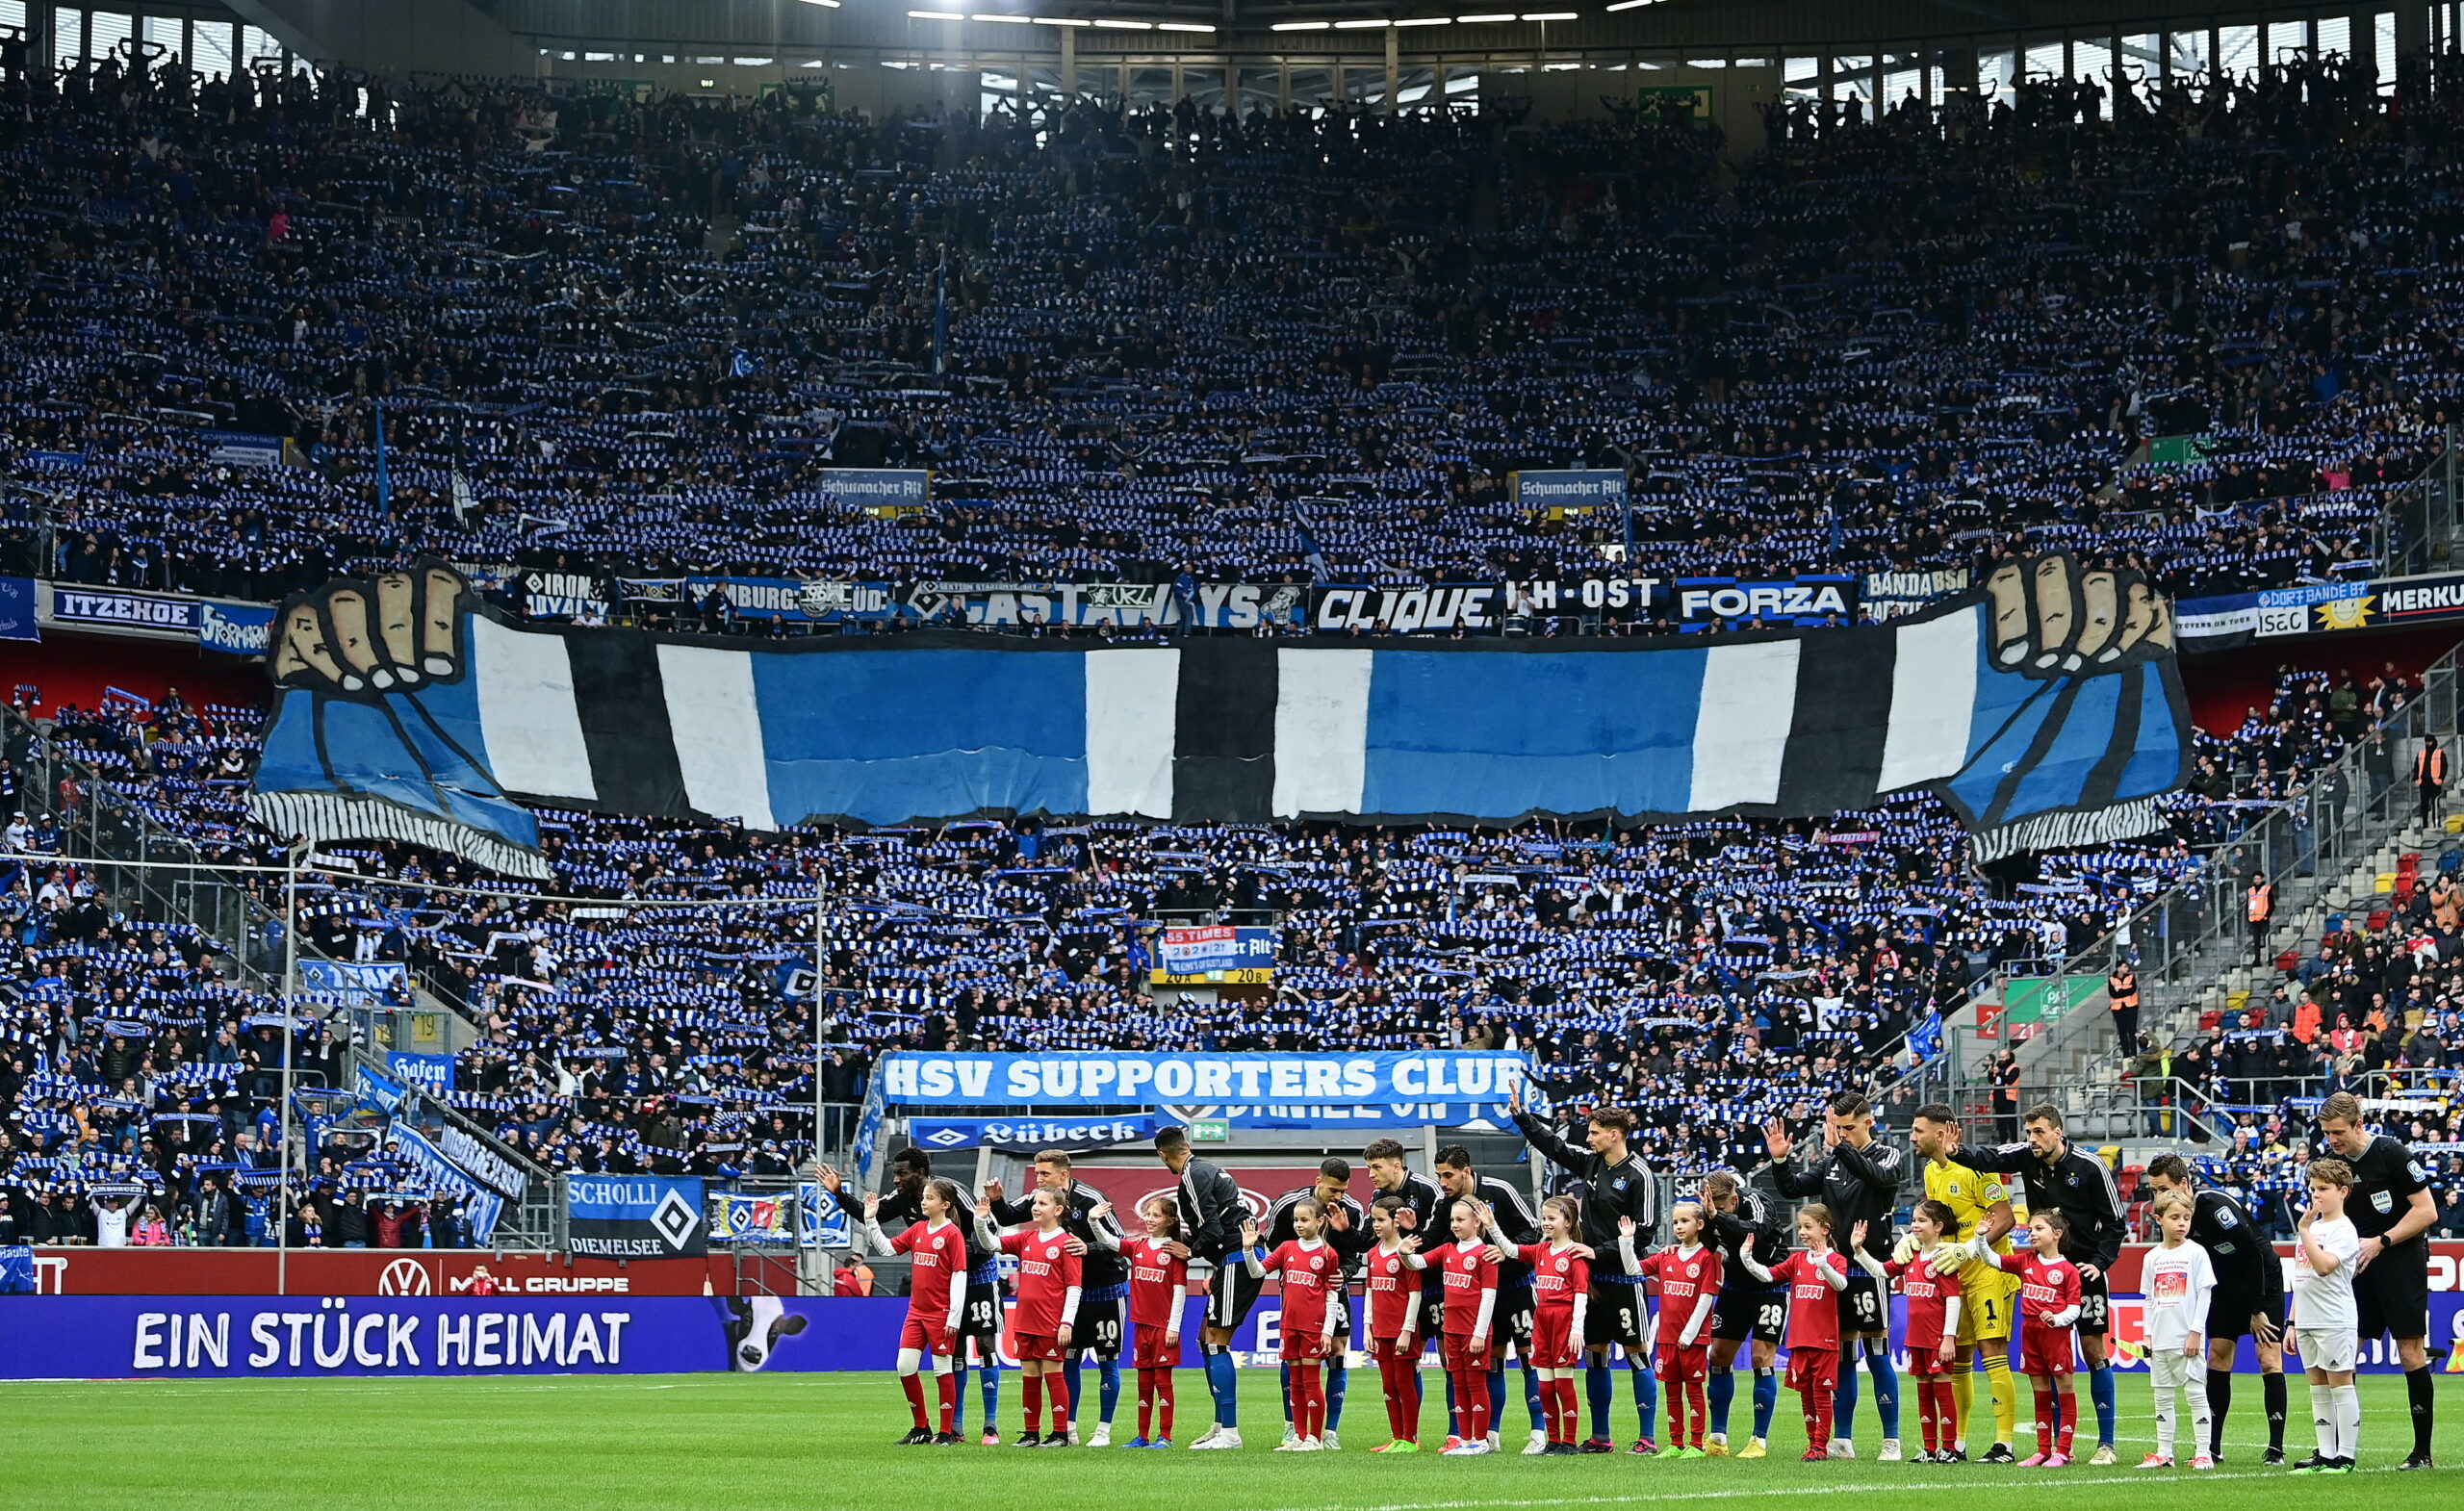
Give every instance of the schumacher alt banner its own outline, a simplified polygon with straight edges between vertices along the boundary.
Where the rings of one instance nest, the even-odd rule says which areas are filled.
[[[1703,639],[1334,640],[1194,636],[1160,646],[1089,649],[1089,642],[917,632],[896,638],[816,636],[777,648],[609,630],[518,627],[480,609],[461,577],[442,564],[334,584],[286,602],[269,667],[280,690],[250,807],[270,831],[321,840],[394,838],[453,852],[501,872],[545,876],[531,802],[645,816],[710,816],[771,831],[807,819],[879,825],[996,814],[1112,815],[1232,824],[1303,818],[1512,823],[1536,814],[1674,820],[1711,814],[1826,816],[1904,788],[1930,787],[1976,832],[1983,859],[2026,848],[2104,842],[2161,828],[2152,801],[2185,778],[2188,730],[2169,604],[2139,579],[2051,555],[2004,564],[1979,591],[1881,627],[1760,630]]]
[[[702,1183],[698,1178],[573,1175],[564,1178],[570,1247],[575,1254],[610,1258],[654,1258],[698,1256],[706,1253],[706,1228]]]

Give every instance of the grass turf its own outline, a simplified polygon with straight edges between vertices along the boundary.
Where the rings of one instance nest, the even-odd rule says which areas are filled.
[[[2223,1469],[2209,1473],[2078,1468],[2057,1471],[1873,1464],[1879,1434],[1869,1399],[1860,1413],[1859,1462],[1802,1464],[1803,1429],[1784,1392],[1767,1460],[1527,1459],[1515,1453],[1528,1425],[1517,1402],[1508,1403],[1506,1453],[1483,1459],[1391,1458],[1363,1451],[1385,1439],[1373,1373],[1354,1371],[1342,1454],[1272,1455],[1281,1417],[1272,1372],[1244,1370],[1245,1451],[1217,1453],[895,1447],[908,1417],[894,1379],[883,1374],[183,1381],[0,1384],[10,1451],[0,1455],[0,1506],[284,1511],[361,1505],[402,1511],[517,1507],[529,1511],[622,1511],[736,1502],[936,1511],[1041,1500],[1124,1511],[1465,1511],[1482,1507],[1569,1507],[1634,1499],[1784,1502],[1818,1497],[1825,1508],[1905,1507],[1912,1492],[2161,1494],[2169,1511],[2370,1498],[2373,1511],[2456,1506],[2464,1493],[2464,1470],[2390,1473],[2411,1445],[2401,1380],[2363,1375],[2363,1471],[2369,1480],[2289,1478],[2257,1463],[2265,1432],[2256,1379],[2238,1380]],[[2127,1467],[2151,1447],[2152,1413],[2144,1375],[2121,1375],[2120,1447]],[[2440,1375],[2441,1456],[2464,1465],[2464,1398]],[[2305,1385],[2294,1380],[2288,1447],[2297,1460],[2312,1448]],[[1178,1392],[1185,1421],[1204,1425],[1203,1377],[1183,1370]],[[1016,1432],[1019,1380],[1004,1375],[1001,1428]],[[1135,1433],[1134,1375],[1115,1420],[1118,1439]],[[1425,1423],[1438,1426],[1443,1389],[1432,1372]],[[1635,1421],[1621,1379],[1617,1429],[1630,1435]],[[1750,1426],[1750,1403],[1741,1391],[1732,1427]],[[2092,1447],[2093,1418],[2082,1380],[2079,1398]],[[976,1428],[978,1396],[970,1381],[966,1421]],[[1916,1445],[1912,1398],[1905,1442]]]

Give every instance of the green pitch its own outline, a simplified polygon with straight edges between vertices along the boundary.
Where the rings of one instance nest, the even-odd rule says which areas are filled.
[[[2400,1380],[2363,1376],[2363,1470],[2369,1481],[2290,1478],[2256,1462],[2265,1438],[2256,1379],[2239,1380],[2224,1469],[2208,1473],[2101,1469],[1924,1468],[1870,1462],[1879,1439],[1870,1401],[1861,1410],[1858,1463],[1802,1464],[1803,1435],[1784,1392],[1769,1460],[1666,1463],[1630,1457],[1391,1459],[1362,1451],[1384,1440],[1382,1405],[1354,1371],[1342,1454],[1275,1455],[1281,1416],[1271,1372],[1249,1370],[1244,1379],[1245,1451],[1217,1453],[894,1447],[909,1420],[894,1379],[877,1374],[26,1384],[1,1385],[0,1506],[84,1511],[321,1511],[363,1506],[394,1511],[630,1511],[634,1508],[808,1505],[864,1511],[998,1511],[1037,1504],[1126,1511],[1468,1511],[1482,1507],[1572,1508],[1632,1499],[1801,1502],[1839,1511],[1908,1506],[1911,1491],[2162,1496],[2167,1511],[2225,1507],[2454,1508],[2464,1495],[2464,1470],[2390,1473],[2411,1445]],[[2121,1377],[2121,1450],[2130,1465],[2151,1446],[2149,1396],[2143,1376]],[[2464,1389],[2440,1375],[2441,1458],[2464,1467]],[[2295,1381],[2289,1447],[2297,1459],[2312,1447],[2305,1386]],[[1202,1424],[1206,1394],[1196,1371],[1182,1371],[1179,1395],[1186,1420]],[[1004,1377],[1002,1429],[1016,1431],[1018,1379]],[[1508,1405],[1508,1447],[1521,1445],[1526,1424],[1519,1400]],[[1125,1390],[1116,1434],[1134,1433],[1134,1390]],[[1441,1387],[1433,1373],[1427,1422],[1437,1424]],[[1620,1380],[1619,1430],[1635,1424]],[[1732,1426],[1750,1425],[1750,1403],[1740,1398]]]

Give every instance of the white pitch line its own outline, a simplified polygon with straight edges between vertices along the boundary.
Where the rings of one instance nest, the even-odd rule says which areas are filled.
[[[1905,1494],[1912,1490],[1929,1493],[1953,1488],[1939,1479],[1905,1484],[1886,1481],[1794,1487],[1737,1488],[1672,1493],[1650,1493],[1641,1489],[1623,1495],[1525,1498],[1488,1498],[1406,1501],[1364,1506],[1354,1502],[1328,1502],[1311,1506],[1257,1508],[1261,1511],[1494,1511],[1498,1508],[1527,1508],[1630,1504],[1641,1498],[1653,1501],[1709,1501],[1788,1497],[1818,1497],[1864,1494]],[[2013,1489],[2031,1484],[2055,1489],[2106,1485],[2157,1485],[2168,1482],[2211,1483],[2228,1480],[2282,1479],[2286,1472],[2197,1472],[2177,1471],[2178,1482],[2152,1478],[2145,1474],[2074,1478],[2059,1472],[2041,1478],[2016,1473],[2008,1480]],[[1992,1489],[1991,1480],[1979,1475],[1980,1488]],[[2389,1469],[2355,1472],[2362,1473],[2394,1473]]]

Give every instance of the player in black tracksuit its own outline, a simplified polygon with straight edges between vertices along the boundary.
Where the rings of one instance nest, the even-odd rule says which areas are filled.
[[[2067,1144],[2058,1109],[2040,1104],[2022,1114],[2025,1141],[1962,1153],[1962,1160],[1977,1172],[2018,1175],[2030,1213],[2059,1211],[2068,1224],[2061,1255],[2080,1268],[2082,1293],[2076,1331],[2089,1369],[2090,1390],[2098,1420],[2099,1445],[2091,1464],[2111,1464],[2117,1428],[2115,1382],[2108,1352],[2110,1307],[2107,1274],[2118,1260],[2125,1234],[2123,1214],[2112,1171],[2102,1159]]]
[[[1592,1435],[1580,1446],[1585,1453],[1612,1451],[1608,1419],[1614,1394],[1607,1357],[1612,1345],[1624,1348],[1641,1430],[1631,1453],[1656,1453],[1653,1434],[1658,1399],[1648,1342],[1649,1315],[1642,1276],[1617,1272],[1621,1219],[1632,1220],[1637,1250],[1656,1241],[1658,1216],[1656,1178],[1627,1146],[1639,1120],[1627,1109],[1594,1109],[1584,1130],[1586,1148],[1577,1149],[1539,1118],[1523,1111],[1519,1088],[1511,1099],[1516,1124],[1533,1150],[1578,1177],[1583,1242],[1595,1251],[1586,1314],[1586,1392]]]
[[[1351,1331],[1348,1284],[1374,1240],[1366,1211],[1346,1190],[1351,1175],[1350,1164],[1339,1157],[1322,1161],[1315,1183],[1286,1192],[1270,1204],[1267,1220],[1261,1225],[1263,1248],[1270,1253],[1298,1237],[1293,1222],[1293,1210],[1304,1199],[1317,1201],[1326,1217],[1321,1236],[1335,1252],[1347,1284],[1333,1289],[1326,1299],[1336,1318],[1334,1335],[1339,1341],[1328,1361],[1324,1385],[1326,1399],[1326,1437],[1333,1438],[1339,1430],[1348,1382],[1346,1351]],[[1287,1436],[1291,1433],[1290,1366],[1283,1366],[1281,1379]]]
[[[1871,1109],[1863,1097],[1851,1091],[1834,1098],[1825,1112],[1825,1156],[1798,1170],[1787,1162],[1793,1144],[1783,1122],[1775,1118],[1765,1126],[1765,1142],[1772,1159],[1775,1189],[1789,1197],[1819,1197],[1832,1211],[1835,1234],[1844,1249],[1858,1223],[1867,1224],[1863,1249],[1880,1262],[1890,1259],[1892,1222],[1905,1165],[1900,1151],[1873,1136]],[[1882,1458],[1896,1455],[1899,1419],[1898,1378],[1889,1353],[1887,1298],[1881,1281],[1854,1264],[1848,1286],[1837,1294],[1841,1356],[1834,1407],[1837,1425],[1834,1443],[1842,1453],[1852,1450],[1853,1420],[1861,1390],[1857,1367],[1860,1349],[1872,1378],[1884,1440]]]
[[[1128,1265],[1120,1250],[1126,1237],[1100,1191],[1071,1175],[1071,1161],[1065,1153],[1047,1149],[1034,1156],[1037,1186],[1063,1192],[1066,1205],[1061,1226],[1082,1243],[1082,1295],[1063,1373],[1073,1424],[1087,1420],[1079,1407],[1082,1359],[1090,1348],[1095,1353],[1099,1369],[1099,1417],[1095,1435],[1096,1446],[1109,1446],[1111,1424],[1121,1388],[1118,1364],[1125,1337]],[[1007,1227],[1032,1222],[1032,1192],[1014,1201],[1000,1200],[997,1183],[987,1187],[988,1205],[995,1221]]]
[[[1246,1276],[1245,1267],[1226,1263],[1242,1246],[1242,1227],[1250,1215],[1236,1182],[1218,1165],[1192,1154],[1185,1129],[1168,1126],[1154,1137],[1158,1158],[1175,1174],[1183,1238],[1168,1247],[1177,1257],[1213,1266],[1212,1287],[1201,1333],[1201,1349],[1216,1411],[1215,1424],[1192,1444],[1193,1447],[1228,1440],[1224,1447],[1239,1447],[1237,1376],[1227,1345],[1257,1292],[1235,1283],[1235,1275]]]
[[[2198,1187],[2192,1167],[2180,1155],[2165,1154],[2149,1163],[2145,1179],[2156,1193],[2178,1191],[2190,1193],[2194,1202],[2190,1240],[2207,1251],[2216,1278],[2203,1331],[2208,1343],[2207,1392],[2212,1413],[2210,1454],[2222,1462],[2223,1423],[2229,1408],[2238,1338],[2251,1336],[2260,1365],[2270,1440],[2264,1462],[2281,1464],[2288,1405],[2281,1344],[2287,1303],[2282,1264],[2272,1244],[2259,1231],[2246,1208],[2224,1191]]]
[[[1541,1242],[1541,1229],[1524,1192],[1502,1179],[1476,1174],[1468,1150],[1457,1144],[1437,1151],[1437,1181],[1450,1199],[1472,1199],[1487,1205],[1495,1232],[1509,1245],[1528,1245]],[[1492,1337],[1511,1340],[1520,1361],[1534,1448],[1545,1445],[1547,1421],[1531,1358],[1533,1319],[1532,1270],[1528,1265],[1509,1257],[1499,1262],[1496,1315]],[[1489,1378],[1493,1423],[1502,1418],[1504,1376],[1503,1349],[1492,1349]]]
[[[1784,1335],[1787,1291],[1785,1286],[1757,1284],[1741,1260],[1748,1253],[1766,1269],[1785,1255],[1793,1242],[1782,1205],[1775,1198],[1726,1170],[1706,1177],[1703,1195],[1707,1242],[1720,1253],[1724,1281],[1710,1322],[1708,1403],[1711,1418],[1709,1442],[1725,1448],[1733,1389],[1732,1364],[1740,1347],[1751,1342],[1750,1363],[1754,1372],[1754,1439],[1767,1439],[1778,1397],[1777,1349]]]
[[[951,1218],[961,1226],[968,1269],[965,1299],[959,1338],[975,1342],[981,1379],[984,1441],[997,1442],[1002,1312],[997,1256],[984,1247],[976,1233],[976,1211],[973,1196],[961,1182],[952,1182],[959,1191]],[[932,1171],[929,1152],[912,1145],[890,1158],[891,1190],[884,1193],[875,1217],[886,1233],[924,1219],[919,1199]],[[860,1225],[866,1219],[861,1196],[849,1190],[840,1172],[826,1165],[819,1167],[820,1185],[853,1223]],[[954,1362],[960,1403],[964,1402],[964,1351]],[[962,1420],[954,1412],[953,1428],[963,1440]]]

